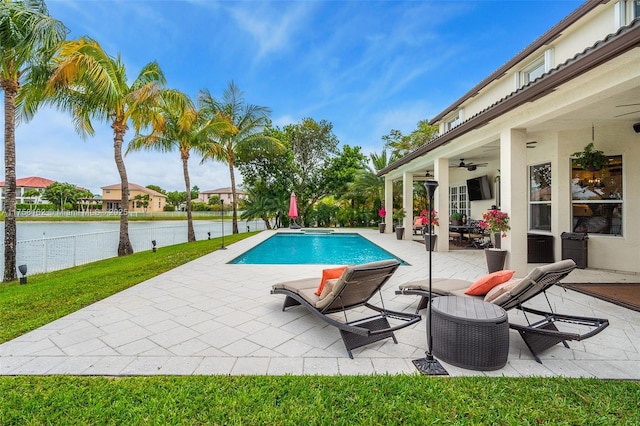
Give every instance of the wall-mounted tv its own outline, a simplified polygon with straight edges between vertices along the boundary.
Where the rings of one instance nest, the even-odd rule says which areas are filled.
[[[467,180],[467,189],[468,193],[469,201],[474,201],[492,199],[491,188],[490,182],[488,176],[486,175]]]

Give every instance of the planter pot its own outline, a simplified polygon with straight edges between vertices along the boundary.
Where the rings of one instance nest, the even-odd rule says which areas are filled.
[[[492,241],[493,248],[500,249],[501,249],[501,240],[502,236],[501,232],[495,232],[490,235],[491,243]]]
[[[404,227],[396,226],[395,230],[396,234],[398,240],[402,240],[404,236]]]
[[[386,228],[386,223],[379,223],[379,229],[380,233],[384,233]]]
[[[490,273],[505,269],[504,268],[505,261],[506,259],[507,251],[502,249],[488,248],[490,249],[485,249],[485,253],[488,271]]]
[[[424,234],[425,244],[426,251],[434,251],[437,239],[437,235],[433,234]]]
[[[461,226],[462,224],[462,220],[452,220],[451,223],[451,225],[456,226]]]

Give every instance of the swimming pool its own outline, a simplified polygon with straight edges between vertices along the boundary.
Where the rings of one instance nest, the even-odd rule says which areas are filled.
[[[407,264],[400,259],[358,234],[354,233],[317,234],[293,233],[277,233],[265,241],[229,262],[233,264],[325,264],[336,265],[359,264],[381,260],[396,259],[403,264]]]

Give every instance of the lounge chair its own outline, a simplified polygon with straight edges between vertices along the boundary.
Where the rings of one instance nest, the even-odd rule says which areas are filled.
[[[416,217],[415,219],[414,217],[413,230],[413,235],[422,235],[425,231],[425,224],[423,224],[423,218],[421,217]]]
[[[546,294],[546,290],[567,276],[577,266],[573,260],[568,259],[535,268],[526,276],[510,289],[503,292],[489,302],[508,310],[515,308],[523,312],[527,324],[517,324],[510,321],[509,327],[518,331],[537,362],[541,363],[538,354],[547,349],[561,342],[568,348],[567,341],[580,341],[596,335],[606,328],[610,324],[607,319],[584,317],[554,313],[550,302]],[[467,281],[454,279],[432,279],[432,295],[437,296],[458,296],[473,297],[484,299],[484,296],[470,296],[463,293],[472,283]],[[396,294],[415,295],[422,296],[416,312],[428,306],[428,281],[422,280],[413,282],[402,284]],[[541,293],[545,295],[550,312],[523,307],[523,304]],[[556,327],[557,323],[566,323],[575,326],[586,326],[588,331],[582,333],[574,331],[561,331]],[[543,318],[532,322],[527,315],[528,314]]]
[[[273,285],[271,294],[282,294],[286,296],[282,309],[292,306],[301,305],[318,317],[339,329],[349,356],[353,359],[352,349],[360,347],[389,337],[396,343],[395,331],[421,321],[421,316],[417,314],[392,311],[385,309],[380,290],[400,265],[397,260],[386,260],[348,267],[333,284],[332,290],[322,299],[315,293],[318,287],[319,277],[285,282]],[[376,313],[372,316],[365,316],[364,309],[351,311],[359,318],[351,320],[347,319],[347,311],[363,306]],[[371,304],[369,301],[377,292],[380,296],[382,308]],[[395,325],[391,326],[389,320],[393,320]]]

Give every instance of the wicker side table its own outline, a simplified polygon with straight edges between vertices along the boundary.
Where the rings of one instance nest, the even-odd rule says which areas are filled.
[[[433,355],[445,362],[463,368],[477,370],[496,370],[505,366],[507,360],[509,347],[509,329],[507,312],[499,306],[471,297],[447,296],[434,298],[432,307],[433,327]]]

